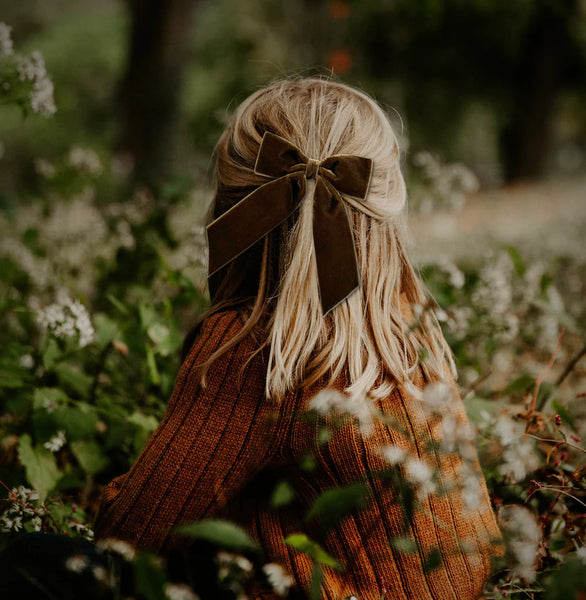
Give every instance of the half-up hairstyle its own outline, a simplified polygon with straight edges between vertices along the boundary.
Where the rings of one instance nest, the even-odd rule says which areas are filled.
[[[210,278],[211,307],[206,316],[228,308],[237,308],[243,313],[244,327],[200,366],[203,380],[211,363],[246,336],[253,335],[268,357],[266,395],[277,400],[296,388],[307,386],[326,375],[332,382],[347,367],[349,386],[345,391],[353,396],[383,397],[396,386],[409,386],[423,356],[422,368],[427,378],[440,377],[454,367],[450,352],[431,311],[423,311],[415,328],[412,305],[426,306],[427,299],[406,254],[403,237],[406,196],[397,141],[389,121],[380,107],[366,95],[343,84],[315,78],[279,81],[251,95],[236,112],[217,145],[217,188],[210,217],[215,220],[267,180],[253,170],[264,133],[269,131],[288,140],[310,158],[321,160],[335,154],[348,154],[372,158],[374,167],[367,198],[362,202],[344,195],[353,228],[362,286],[323,317],[315,261],[312,225],[315,182],[310,180],[297,213]]]

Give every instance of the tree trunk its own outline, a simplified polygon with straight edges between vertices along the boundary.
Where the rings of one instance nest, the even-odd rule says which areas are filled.
[[[559,4],[544,2],[539,4],[529,33],[524,55],[521,61],[513,102],[512,121],[503,134],[503,155],[507,180],[535,179],[544,176],[551,149],[553,121],[560,77],[567,43],[569,23],[575,13],[575,0],[563,0]]]
[[[173,173],[175,138],[178,126],[180,97],[195,0],[126,0],[130,14],[131,25],[126,70],[118,89],[118,107],[121,129],[118,151],[123,159],[128,162],[133,179],[154,187]]]

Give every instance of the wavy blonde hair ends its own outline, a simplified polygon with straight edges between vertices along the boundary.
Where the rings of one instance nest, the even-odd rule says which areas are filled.
[[[268,345],[266,396],[279,399],[296,387],[310,385],[325,375],[332,383],[347,366],[350,384],[345,391],[353,396],[380,397],[389,393],[393,387],[410,385],[423,355],[422,369],[428,378],[444,375],[447,368],[453,368],[451,354],[432,314],[424,311],[418,327],[414,327],[410,306],[426,304],[426,297],[405,253],[403,238],[406,195],[397,141],[386,115],[374,101],[361,92],[340,83],[313,78],[278,82],[253,94],[240,106],[218,144],[217,175],[218,189],[253,189],[267,180],[254,173],[254,166],[264,131],[270,131],[290,141],[310,158],[321,160],[333,154],[353,154],[373,159],[374,167],[368,194],[364,202],[345,196],[353,228],[362,281],[361,288],[332,310],[325,319],[322,314],[314,252],[312,224],[314,183],[310,180],[296,221],[282,241],[279,254],[281,274],[276,296],[271,298],[267,283],[269,268],[269,241],[265,238],[257,295],[241,332],[210,357],[208,364],[254,329],[265,314],[263,347]]]

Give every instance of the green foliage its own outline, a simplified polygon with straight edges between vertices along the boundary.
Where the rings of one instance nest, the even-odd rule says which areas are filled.
[[[0,545],[21,531],[48,531],[91,538],[91,525],[103,484],[129,469],[162,418],[180,362],[179,352],[184,334],[206,306],[203,242],[185,224],[197,225],[204,209],[194,206],[207,190],[192,191],[190,179],[171,180],[156,199],[140,189],[132,196],[121,189],[107,152],[81,148],[70,130],[59,134],[39,171],[36,195],[23,187],[0,216],[0,426],[2,494]],[[506,248],[481,263],[448,264],[444,261],[422,267],[422,272],[441,308],[430,304],[419,308],[422,315],[434,310],[454,351],[470,418],[479,431],[479,450],[494,504],[524,505],[543,530],[539,555],[534,554],[535,587],[552,599],[568,597],[583,585],[583,555],[572,552],[584,529],[583,504],[584,470],[579,438],[584,426],[576,384],[543,375],[551,362],[558,372],[580,353],[584,337],[583,284],[586,268],[580,256],[553,257],[544,265],[516,248]],[[369,486],[360,481],[319,494],[304,520],[306,528],[282,541],[313,562],[310,596],[319,599],[326,569],[344,569],[340,561],[327,550],[327,532],[342,520],[369,505]],[[235,24],[224,24],[230,59],[190,112],[192,124],[208,144],[223,124],[223,115],[208,116],[220,97],[244,88],[248,72],[239,70],[259,38],[252,29],[241,38],[228,36]],[[75,114],[76,92],[97,117],[100,110],[90,100],[94,88],[102,91],[101,67],[112,73],[120,66],[120,24],[110,32],[111,18],[104,15],[91,24],[90,40],[109,39],[87,64],[91,72],[60,96],[71,129],[82,129],[82,117]],[[422,505],[417,487],[404,476],[402,463],[371,475],[391,487],[404,511],[402,527],[388,543],[395,552],[409,554],[421,551],[409,533],[409,522]],[[239,526],[223,520],[208,520],[183,526],[180,534],[238,552],[261,554],[262,548]],[[399,13],[402,19],[418,15],[422,38],[435,35],[446,19],[446,2],[429,1],[414,3],[381,3],[375,13]],[[146,599],[164,599],[167,575],[158,557],[139,553],[133,564],[137,592]],[[69,17],[45,40],[49,64],[58,64],[70,48],[59,32],[78,37],[79,17]],[[496,592],[525,598],[527,584],[508,563],[492,579]],[[296,502],[296,489],[287,481],[275,480],[266,499],[277,511]],[[189,75],[189,90],[209,81],[209,67],[197,66]],[[217,32],[211,27],[197,43],[211,56],[217,51]],[[505,14],[509,9],[503,1],[492,8],[481,0],[472,4],[475,13]],[[322,450],[337,434],[312,416]],[[443,555],[435,547],[423,554],[425,571],[440,567]],[[28,86],[11,88],[10,103],[23,104],[30,91]],[[307,453],[297,466],[307,474],[316,470],[315,458]],[[222,15],[209,5],[206,19],[212,22]],[[519,1],[514,5],[527,17],[530,5]],[[397,424],[387,423],[399,436],[407,433]],[[450,10],[466,11],[465,3],[454,3]],[[566,330],[557,351],[560,326]],[[15,84],[13,64],[7,78]],[[421,180],[423,188],[440,183]],[[511,52],[510,39],[500,51]],[[280,47],[277,39],[262,42]],[[462,190],[453,184],[448,195]],[[426,320],[419,316],[414,331]],[[229,78],[234,69],[241,79]],[[241,575],[245,584],[254,577]]]
[[[329,554],[316,542],[308,538],[306,534],[298,533],[289,536],[282,542],[309,556],[313,561],[319,565],[332,568],[338,570],[342,570],[343,566],[341,562]]]
[[[56,486],[61,476],[54,457],[50,452],[42,448],[37,447],[33,447],[31,437],[24,433],[20,438],[19,442],[18,453],[20,460],[25,469],[27,479],[35,490],[38,492],[41,502],[45,500],[47,496]]]
[[[232,550],[259,550],[259,546],[257,542],[253,541],[245,531],[240,527],[228,521],[213,519],[210,519],[181,526],[177,531],[181,534],[196,539],[202,539]]]
[[[356,483],[345,487],[338,487],[321,493],[312,506],[306,516],[307,521],[317,520],[322,530],[326,531],[335,526],[352,512],[365,506],[369,493],[367,485],[360,483]]]

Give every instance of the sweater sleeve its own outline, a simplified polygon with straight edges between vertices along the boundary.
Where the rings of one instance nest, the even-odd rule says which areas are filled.
[[[266,368],[260,354],[248,361],[254,348],[249,338],[245,339],[216,360],[209,369],[205,386],[201,386],[195,366],[205,360],[219,347],[237,333],[241,326],[237,312],[227,312],[210,317],[203,326],[202,333],[182,365],[164,418],[129,472],[113,480],[105,489],[96,521],[96,538],[113,537],[125,540],[137,547],[158,551],[165,550],[172,529],[180,524],[212,516],[258,472],[267,464],[274,452],[274,440],[278,429],[275,408],[264,397]]]

